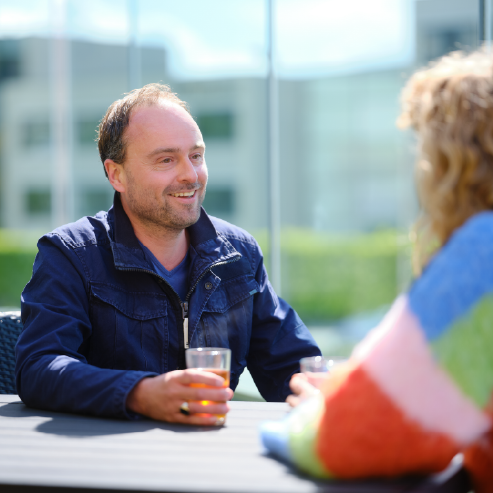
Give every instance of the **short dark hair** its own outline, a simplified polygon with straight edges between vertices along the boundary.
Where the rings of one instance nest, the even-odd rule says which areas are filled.
[[[177,96],[177,94],[173,93],[168,85],[156,83],[151,83],[139,89],[135,89],[128,93],[122,98],[111,104],[98,127],[98,135],[97,140],[100,157],[104,166],[105,159],[110,159],[119,164],[123,164],[126,156],[126,143],[124,137],[124,133],[129,124],[130,117],[132,112],[135,107],[144,106],[153,106],[160,100],[168,101],[176,104],[180,106],[190,113],[188,105]],[[105,168],[105,175],[107,175]]]

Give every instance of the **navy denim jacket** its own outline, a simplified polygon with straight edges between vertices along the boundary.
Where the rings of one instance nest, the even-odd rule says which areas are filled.
[[[292,374],[299,371],[299,358],[321,354],[316,343],[294,310],[275,294],[268,280],[261,251],[254,238],[243,230],[219,219],[210,217],[202,210],[199,221],[188,229],[191,247],[190,289],[186,300],[182,300],[165,280],[156,274],[147,260],[116,193],[114,205],[110,210],[59,228],[40,239],[32,277],[22,293],[22,319],[24,326],[16,347],[16,382],[19,395],[28,406],[54,410],[86,413],[100,416],[131,417],[125,408],[126,397],[137,382],[144,378],[184,367],[183,312],[184,301],[188,303],[189,333],[190,347],[228,347],[232,349],[231,387],[234,391],[244,367],[248,367],[262,396],[269,401],[283,401],[289,393],[288,383]]]

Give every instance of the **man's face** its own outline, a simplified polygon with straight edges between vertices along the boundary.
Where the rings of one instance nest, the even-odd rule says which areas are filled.
[[[201,133],[193,118],[181,106],[160,101],[156,106],[136,108],[131,116],[129,125],[124,135],[127,144],[126,159],[121,171],[121,179],[124,189],[120,194],[131,220],[139,220],[143,225],[156,230],[172,230],[179,231],[195,223],[200,215],[200,207],[204,198],[208,175],[205,160],[205,147]]]

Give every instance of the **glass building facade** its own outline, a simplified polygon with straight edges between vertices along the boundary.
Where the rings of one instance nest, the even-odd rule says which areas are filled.
[[[187,102],[202,131],[207,147],[206,158],[210,175],[204,207],[211,214],[240,225],[255,236],[264,250],[270,275],[276,290],[296,308],[327,350],[348,351],[411,279],[408,232],[418,209],[413,180],[413,135],[396,129],[400,91],[413,70],[454,49],[477,49],[481,39],[491,39],[491,19],[490,1],[452,0],[253,0],[234,2],[226,0],[85,0],[21,0],[0,2],[0,246],[0,265],[14,265],[8,256],[18,247],[32,265],[33,238],[57,226],[111,207],[113,192],[104,174],[95,143],[97,125],[109,105],[128,91],[151,82],[163,82]],[[21,288],[30,277],[21,265],[0,275],[0,306],[17,306]]]

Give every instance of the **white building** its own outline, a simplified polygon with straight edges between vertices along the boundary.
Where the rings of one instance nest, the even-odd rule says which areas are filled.
[[[394,125],[399,111],[399,92],[414,66],[404,70],[384,70],[308,80],[280,80],[280,140],[282,224],[328,231],[366,231],[384,227],[406,227],[415,213],[411,144],[409,136],[398,131]],[[243,78],[193,82],[173,81],[167,73],[165,49],[141,48],[141,83],[167,82],[189,105],[203,132],[207,147],[206,156],[210,177],[205,206],[208,211],[254,232],[267,227],[269,201],[267,127],[267,82],[261,78]],[[35,228],[47,231],[56,225],[52,216],[55,170],[50,121],[54,98],[50,76],[50,40],[38,38],[26,38],[18,40],[0,40],[0,226],[10,228]],[[128,90],[128,47],[72,41],[70,78],[71,150],[67,165],[73,186],[67,192],[71,205],[70,220],[111,206],[112,190],[105,177],[94,140],[96,126],[109,105]],[[456,42],[473,47],[477,42],[477,4],[460,0],[416,1],[416,65],[420,65],[456,47]]]

